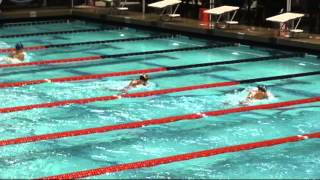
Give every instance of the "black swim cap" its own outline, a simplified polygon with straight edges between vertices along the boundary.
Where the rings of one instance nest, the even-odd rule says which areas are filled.
[[[258,87],[257,85],[258,90],[259,90],[263,92],[267,92],[267,88],[264,86],[259,85]]]
[[[15,47],[17,49],[15,50],[20,50],[24,49],[24,47],[22,43],[20,42],[21,43],[17,43]]]
[[[147,81],[149,79],[147,75],[143,74],[145,75],[140,75],[139,79],[143,81]]]

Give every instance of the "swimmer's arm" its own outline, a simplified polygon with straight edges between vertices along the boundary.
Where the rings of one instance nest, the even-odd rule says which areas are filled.
[[[131,87],[135,86],[136,82],[136,80],[132,80],[127,87]]]
[[[14,52],[10,52],[9,57],[14,58]]]
[[[24,61],[25,59],[25,54],[23,53],[21,54],[19,54],[18,58],[20,61]]]
[[[247,97],[246,99],[249,100],[253,98],[254,96],[254,92],[252,90]]]

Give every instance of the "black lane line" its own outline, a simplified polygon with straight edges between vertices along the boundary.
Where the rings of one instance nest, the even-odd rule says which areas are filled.
[[[235,60],[223,61],[209,63],[195,64],[181,66],[177,66],[165,67],[167,71],[180,70],[187,69],[204,67],[213,66],[223,65],[234,64],[245,63],[252,62],[267,61],[278,59],[282,59],[294,57],[301,57],[304,55],[302,54],[285,54],[287,55],[270,56],[266,57],[252,58]],[[104,65],[119,64],[124,63],[123,61],[117,62],[118,61],[112,62],[107,62],[96,64],[85,64],[74,66],[60,67],[62,66],[47,68],[34,70],[34,69],[30,70],[20,71],[12,71],[8,72],[0,73],[0,77],[3,76],[7,76],[13,74],[11,73],[18,74],[22,74],[35,73],[48,71],[52,71],[62,69],[69,69],[85,67],[92,67],[100,65]],[[213,48],[213,46],[203,46],[205,47],[196,47],[196,50],[201,48],[201,49],[208,48]],[[142,52],[140,53],[147,54],[153,52],[152,55],[155,51],[151,51],[149,52]],[[186,48],[182,48],[176,50],[182,50],[186,51]],[[221,47],[221,45],[217,45],[219,46],[214,46],[215,47]],[[128,54],[123,54],[124,56],[128,56]],[[188,48],[190,49],[188,50],[195,50],[195,49]],[[138,53],[131,53],[136,55]],[[162,75],[165,77],[168,75]],[[117,56],[121,55],[122,54],[118,54]],[[224,45],[222,46],[226,46],[228,45]],[[163,51],[165,50],[161,50],[161,52]],[[167,51],[171,51],[173,50],[169,50]],[[125,61],[126,63],[129,61]],[[182,74],[185,73],[184,71]]]
[[[22,34],[4,35],[0,36],[0,38],[9,38],[26,37],[36,36],[49,35],[66,34],[78,33],[87,32],[95,32],[111,30],[120,30],[124,28],[118,27],[109,27],[111,28],[95,29],[90,29],[74,30],[64,31],[48,32],[32,33]]]
[[[276,76],[268,77],[258,78],[242,80],[238,81],[239,82],[241,83],[239,84],[247,84],[259,82],[262,82],[274,80],[278,80],[294,78],[307,76],[318,75],[320,74],[320,71],[314,71],[312,72],[300,73],[285,75]]]
[[[68,66],[63,66],[60,64],[55,65],[53,64],[47,65],[31,66],[37,68],[41,67],[45,67],[49,66],[49,68],[34,69],[30,69],[26,70],[25,69],[11,70],[0,73],[0,77],[6,76],[14,74],[22,74],[33,73],[49,71],[63,69],[69,69],[85,67],[91,67],[105,65],[109,65],[134,62],[146,60],[145,58],[141,58],[137,60],[124,60],[118,61],[120,60],[104,61],[98,60],[97,63],[93,63],[90,61],[80,62],[84,64],[80,64],[73,65],[68,64]],[[180,48],[176,49],[160,50],[151,51],[143,52],[129,53],[110,55],[105,55],[109,58],[118,58],[136,56],[143,55],[147,55],[160,54],[168,52],[169,52],[191,51],[209,49],[223,47],[232,46],[235,44],[225,44],[223,45],[218,45],[204,46],[198,47]]]
[[[111,55],[103,55],[100,57],[105,58],[116,58],[125,57],[134,56],[143,55],[167,53],[174,52],[178,52],[198,50],[208,49],[215,48],[219,48],[231,46],[235,46],[235,44],[233,43],[227,43],[225,44],[217,44],[202,46],[193,47],[181,48],[174,49],[160,50],[149,51],[143,52],[127,53]]]
[[[251,62],[268,61],[278,59],[290,58],[295,57],[302,57],[305,55],[298,53],[300,54],[291,54],[272,56],[263,57],[253,58],[243,59],[227,61],[214,62],[208,63],[194,64],[181,66],[177,66],[165,67],[169,70],[175,70],[193,68],[204,67],[209,66],[222,65],[235,64]]]
[[[68,23],[72,21],[70,20],[53,20],[49,21],[41,21],[29,22],[13,23],[6,23],[1,26],[4,27],[9,27],[24,26],[40,25],[49,24],[53,24],[64,23]]]
[[[26,50],[35,50],[35,51],[47,49],[52,48],[56,48],[74,46],[79,46],[95,44],[103,44],[121,42],[125,42],[140,41],[158,39],[162,39],[173,38],[177,36],[175,34],[171,34],[169,35],[163,35],[144,37],[131,38],[121,39],[106,40],[98,41],[91,41],[72,43],[55,44],[45,45],[41,45],[25,47]],[[7,48],[3,49],[0,49],[0,53],[7,53],[13,50],[13,48]]]
[[[76,46],[88,45],[95,44],[113,43],[120,42],[140,41],[146,40],[161,39],[172,38],[176,36],[174,35],[158,35],[158,36],[140,37],[135,38],[119,39],[108,40],[96,41],[83,42],[71,43],[59,44],[45,45],[42,47],[49,48],[57,48],[61,47]]]

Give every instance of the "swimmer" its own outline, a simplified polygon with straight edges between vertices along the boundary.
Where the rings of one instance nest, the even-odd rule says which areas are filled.
[[[264,86],[257,86],[257,88],[253,90],[251,90],[245,101],[240,102],[240,104],[248,104],[253,101],[256,100],[261,100],[268,99],[269,97],[267,90],[268,89]]]
[[[18,61],[23,62],[25,60],[26,56],[26,52],[24,51],[24,47],[22,43],[17,43],[15,47],[15,51],[14,51],[11,53],[9,55],[10,58],[20,60]]]
[[[129,83],[129,85],[122,90],[121,91],[125,93],[127,93],[129,89],[130,90],[132,88],[134,88],[141,85],[146,86],[148,82],[149,78],[150,77],[146,74],[141,74],[143,75],[140,75],[139,79],[133,80]]]

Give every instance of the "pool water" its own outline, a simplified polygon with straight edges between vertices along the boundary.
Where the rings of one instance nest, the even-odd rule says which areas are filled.
[[[291,107],[268,110],[252,111],[215,117],[209,117],[194,121],[184,121],[154,126],[89,135],[0,147],[0,179],[23,178],[36,178],[119,164],[145,160],[222,147],[315,132],[319,131],[320,102]],[[36,109],[24,111],[0,114],[0,140],[125,123],[172,116],[239,107],[239,102],[244,100],[251,89],[258,85],[266,85],[274,97],[253,104],[263,104],[301,99],[319,96],[320,83],[317,75],[234,86],[195,90],[141,98],[123,99],[60,107]],[[132,170],[92,177],[106,179],[122,178],[186,178],[190,179],[215,178],[320,178],[320,141],[315,139],[275,146],[173,163],[154,167]],[[294,53],[294,52],[242,45],[235,45],[226,47],[160,54],[154,54],[103,59],[98,61],[53,65],[7,68],[0,68],[0,83],[114,72],[203,63],[262,57]],[[319,57],[312,55],[301,57],[287,58],[256,62],[203,67],[154,73],[150,74],[151,81],[147,86],[129,90],[130,93],[222,82],[317,71],[320,66]],[[46,83],[20,87],[4,88],[0,90],[1,108],[76,99],[115,95],[139,75],[133,75],[81,81],[60,83]],[[148,40],[56,48],[28,52],[28,61],[39,61],[99,55],[106,55],[190,47],[198,47],[222,42],[178,35],[174,37]],[[32,46],[65,43],[82,42],[155,36],[161,33],[124,27],[120,30],[110,30],[86,33],[62,34],[15,38],[1,38],[0,49],[11,47],[18,42],[23,42],[25,46]],[[28,28],[18,27],[0,28],[0,35],[18,34],[112,27],[111,25],[87,22],[78,20],[67,23],[28,26]]]

